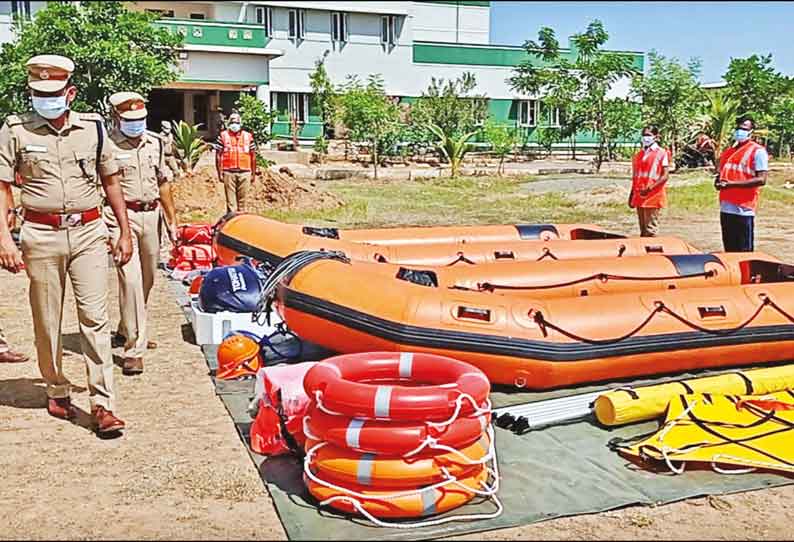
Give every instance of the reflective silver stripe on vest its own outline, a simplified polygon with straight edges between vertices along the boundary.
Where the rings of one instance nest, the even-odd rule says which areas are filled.
[[[412,375],[412,371],[413,353],[400,353],[399,366],[399,376],[402,378],[410,378]]]
[[[429,488],[420,492],[422,503],[422,511],[421,515],[424,516],[432,515],[436,513],[436,488]]]
[[[357,467],[357,481],[360,485],[364,485],[368,486],[372,484],[372,475],[374,464],[375,454],[369,453],[365,453],[359,459]]]
[[[346,430],[345,441],[346,439],[346,445],[350,448],[359,448],[360,432],[366,420],[356,418],[352,418]]]
[[[376,417],[389,417],[390,413],[390,402],[392,387],[390,386],[378,386],[374,401],[374,413]]]

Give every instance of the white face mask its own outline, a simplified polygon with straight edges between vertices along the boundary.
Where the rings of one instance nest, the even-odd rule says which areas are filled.
[[[239,123],[232,123],[228,126],[231,131],[236,133],[240,131],[241,128],[241,124]]]
[[[136,138],[141,136],[146,131],[146,119],[134,120],[130,120],[120,119],[119,130],[127,137]]]
[[[58,118],[66,112],[69,108],[67,104],[67,99],[65,94],[60,96],[51,96],[44,97],[36,96],[32,96],[32,104],[35,111],[41,116],[46,119],[51,120]]]
[[[643,147],[650,147],[655,141],[655,136],[651,135],[643,135],[641,140],[642,142]]]

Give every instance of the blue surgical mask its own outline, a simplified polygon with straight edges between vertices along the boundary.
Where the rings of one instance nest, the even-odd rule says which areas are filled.
[[[749,138],[751,130],[741,129],[742,128],[735,130],[735,137],[736,141],[740,143],[745,141]]]
[[[651,135],[643,135],[641,140],[642,142],[643,147],[650,147],[655,141],[655,136]]]
[[[232,123],[229,125],[229,129],[233,132],[239,132],[241,128],[241,124],[239,123]]]
[[[58,118],[66,112],[69,108],[67,104],[67,99],[65,94],[60,96],[48,96],[44,97],[36,96],[32,96],[32,104],[35,111],[41,116],[46,119],[51,120]]]
[[[120,131],[126,136],[132,138],[140,137],[146,131],[146,119],[134,120],[129,120],[121,119],[119,127]]]

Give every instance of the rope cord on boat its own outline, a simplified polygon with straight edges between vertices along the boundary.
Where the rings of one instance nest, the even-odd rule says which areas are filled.
[[[270,272],[263,285],[260,299],[252,316],[253,320],[261,325],[270,324],[270,311],[277,287],[282,280],[290,277],[305,266],[317,261],[325,259],[331,259],[341,261],[345,263],[350,263],[350,259],[342,252],[334,251],[299,251],[284,258],[281,263]],[[262,321],[262,316],[266,316],[266,322]]]
[[[607,345],[617,343],[627,339],[635,335],[650,323],[656,314],[663,313],[668,314],[683,324],[698,331],[714,335],[729,335],[737,332],[745,328],[756,319],[766,306],[773,308],[792,323],[794,323],[794,317],[783,309],[765,294],[761,294],[762,302],[749,318],[736,327],[723,329],[710,329],[702,326],[686,318],[667,306],[661,301],[657,301],[655,307],[644,321],[631,331],[619,337],[607,339],[592,339],[581,336],[560,327],[545,319],[541,311],[530,310],[529,314],[539,326],[544,337],[548,337],[548,329],[553,330],[573,340],[596,345]]]
[[[527,286],[518,286],[497,284],[486,282],[478,283],[478,291],[493,291],[498,289],[509,290],[540,290],[558,288],[574,285],[595,280],[606,282],[610,280],[639,281],[659,281],[703,277],[708,278],[713,277],[716,273],[712,270],[685,275],[674,275],[655,277],[643,277],[637,276],[617,275],[606,273],[598,273],[585,277],[561,283],[545,285]]]

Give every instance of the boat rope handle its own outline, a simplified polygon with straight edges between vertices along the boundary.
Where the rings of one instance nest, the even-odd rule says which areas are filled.
[[[543,253],[540,257],[535,260],[539,262],[547,258],[550,258],[554,260],[560,259],[556,257],[547,246],[543,248]]]
[[[709,278],[714,276],[716,272],[712,270],[684,275],[673,275],[653,277],[643,277],[637,276],[617,275],[606,273],[596,273],[589,276],[561,283],[545,285],[525,286],[503,285],[486,282],[482,283],[478,283],[478,291],[493,291],[498,289],[505,290],[541,290],[559,288],[570,286],[594,280],[599,280],[602,282],[607,282],[611,280],[620,281],[658,281],[704,277]]]
[[[744,468],[734,469],[725,469],[718,466],[719,458],[723,457],[729,459],[735,460],[746,461],[735,457],[722,454],[715,454],[712,459],[711,464],[713,470],[720,474],[732,475],[753,473],[758,469],[755,467]]]
[[[302,421],[304,435],[309,438],[316,441],[321,441],[322,439],[312,433],[308,427],[308,421],[310,420],[310,416],[305,416]]]
[[[315,402],[319,410],[329,415],[338,416],[347,416],[346,414],[334,411],[327,408],[323,405],[322,400],[322,394],[321,390],[315,390]]]
[[[541,311],[531,309],[528,314],[538,324],[544,337],[548,336],[548,329],[552,329],[567,337],[577,341],[598,345],[607,345],[623,341],[635,335],[650,323],[655,315],[663,312],[671,316],[683,324],[698,331],[714,335],[729,335],[737,332],[746,327],[756,319],[765,307],[770,307],[774,309],[791,322],[794,323],[794,317],[786,311],[765,294],[760,294],[761,303],[750,317],[742,323],[734,328],[720,329],[710,329],[702,326],[686,318],[667,306],[661,301],[655,302],[655,307],[644,321],[630,332],[618,337],[607,339],[590,339],[566,330],[546,320]]]

